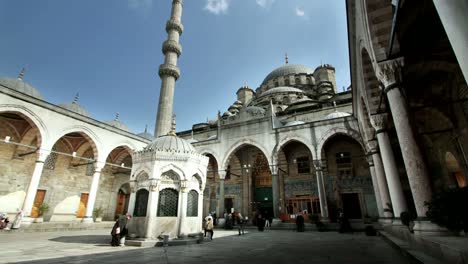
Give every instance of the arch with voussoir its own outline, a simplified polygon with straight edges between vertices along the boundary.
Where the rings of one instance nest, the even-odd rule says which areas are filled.
[[[262,145],[255,141],[250,139],[244,139],[239,141],[232,145],[230,149],[226,153],[228,154],[227,155],[224,159],[222,165],[221,170],[226,170],[231,158],[235,153],[237,151],[243,147],[249,145],[258,148],[263,154],[267,160],[269,165],[272,165],[271,156],[267,154],[269,153]]]
[[[61,138],[68,134],[73,133],[78,133],[80,134],[87,139],[93,150],[94,159],[98,161],[99,162],[100,161],[105,162],[105,158],[104,156],[100,156],[102,152],[103,146],[102,148],[101,142],[99,138],[94,131],[87,127],[79,125],[75,125],[75,126],[68,127],[60,131],[51,141],[53,143],[51,147],[57,143]]]
[[[0,113],[14,113],[18,114],[26,120],[32,127],[36,127],[38,131],[37,136],[37,145],[40,147],[45,147],[49,144],[49,138],[50,136],[46,125],[44,121],[36,114],[29,109],[23,106],[17,105],[4,104],[0,104]]]
[[[359,132],[358,131],[342,128],[333,128],[328,130],[328,131],[324,133],[317,147],[318,160],[322,160],[324,157],[324,150],[323,148],[328,141],[334,137],[338,135],[344,135],[349,137],[355,140],[361,147],[364,153],[366,149],[363,143]]]
[[[281,151],[284,146],[292,142],[297,142],[303,144],[309,151],[311,155],[312,159],[314,159],[314,149],[310,147],[312,144],[309,139],[310,144],[304,143],[308,141],[304,138],[299,136],[287,136],[279,141],[279,143],[274,147],[272,155],[272,162],[274,162],[270,165],[277,165],[278,163],[278,159],[279,151]],[[271,166],[274,167],[276,166]]]

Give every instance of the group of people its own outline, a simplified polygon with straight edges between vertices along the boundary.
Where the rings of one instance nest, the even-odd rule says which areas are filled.
[[[266,211],[262,214],[261,212],[257,211],[255,215],[255,219],[256,219],[254,224],[257,226],[259,232],[260,231],[264,231],[265,226],[266,227],[269,227],[271,230],[271,226],[273,221],[273,217]]]

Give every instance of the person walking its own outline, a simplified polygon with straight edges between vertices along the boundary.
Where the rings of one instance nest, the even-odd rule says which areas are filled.
[[[206,224],[205,225],[205,232],[209,233],[210,237],[210,240],[213,240],[214,230],[213,232],[214,227],[213,225],[213,221],[211,217],[210,216],[207,220]]]
[[[244,235],[244,220],[240,212],[238,212],[236,216],[236,220],[238,228],[238,235],[240,236],[242,232],[242,235]]]
[[[130,214],[126,214],[125,216],[123,215],[118,218],[115,223],[111,231],[112,240],[111,241],[111,246],[124,246],[124,244],[121,244],[121,238],[125,238],[125,237],[127,233],[127,223],[131,216]],[[122,242],[125,243],[125,241]]]
[[[297,232],[304,232],[304,218],[302,214],[302,211],[299,211],[296,216],[296,222]]]

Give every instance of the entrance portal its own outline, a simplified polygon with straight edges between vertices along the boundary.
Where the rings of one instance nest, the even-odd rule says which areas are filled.
[[[358,219],[362,218],[362,216],[359,197],[358,193],[342,193],[341,196],[343,207],[343,212],[345,216],[349,219]]]

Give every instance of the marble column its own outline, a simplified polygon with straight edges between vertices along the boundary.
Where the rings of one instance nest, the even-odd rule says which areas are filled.
[[[184,181],[181,181],[180,198],[181,199],[180,203],[179,214],[178,218],[180,222],[179,223],[179,230],[178,237],[184,237],[188,235],[187,224],[187,207],[188,193],[189,189],[188,187],[188,183],[185,179]]]
[[[319,159],[314,162],[317,180],[317,184],[319,197],[321,214],[322,220],[327,220],[329,216],[328,212],[328,208],[327,204],[325,187],[324,184],[322,167],[322,163]]]
[[[383,219],[391,219],[393,212],[391,212],[384,209],[390,209],[387,204],[391,204],[391,201],[389,192],[386,178],[384,168],[382,161],[381,156],[378,151],[375,149],[371,150],[373,162],[374,164],[375,173],[377,181],[380,194],[381,203],[382,203],[383,216],[380,217]]]
[[[128,207],[128,213],[132,215],[133,217],[135,207],[136,191],[136,181],[134,180],[132,180],[129,182],[130,186],[130,195]]]
[[[391,202],[393,209],[394,216],[397,224],[401,213],[408,210],[399,174],[397,168],[396,163],[388,134],[386,130],[387,118],[387,114],[380,114],[376,115],[371,115],[371,122],[376,130],[377,138],[383,163],[385,173],[389,191]]]
[[[468,83],[468,32],[466,29],[466,25],[468,25],[468,4],[467,0],[433,0],[434,4],[451,45],[465,79]]]
[[[276,166],[272,166],[272,187],[273,201],[273,205],[274,217],[277,218],[279,217],[279,205],[280,207],[279,200],[279,180],[278,171]]]
[[[374,163],[372,157],[371,151],[367,157],[367,158],[369,166],[369,170],[371,175],[373,185],[374,195],[375,193],[376,204],[378,211],[378,215],[379,217],[383,217],[383,209],[380,192],[377,178],[375,170]]]
[[[401,91],[401,72],[404,62],[402,57],[397,59],[391,60],[379,63],[379,68],[378,75],[385,87],[384,91],[387,96],[394,123],[406,170],[418,218],[426,218],[427,208],[424,203],[430,200],[432,193],[426,165],[423,159],[422,154],[415,138],[410,122],[407,103]]]
[[[96,167],[93,176],[86,208],[85,217],[84,215],[83,222],[86,223],[93,223],[93,212],[98,190],[101,171],[103,166],[98,163],[96,163]]]
[[[155,234],[154,231],[156,223],[156,217],[157,215],[159,194],[158,187],[158,180],[154,179],[150,179],[149,193],[146,214],[146,227],[145,238],[150,239],[155,239],[160,234]]]
[[[219,189],[219,198],[218,203],[219,211],[218,218],[224,218],[224,210],[225,212],[224,203],[224,190],[225,172],[223,173],[218,173],[220,174]]]
[[[45,162],[49,154],[49,152],[43,150],[39,150],[37,154],[37,158],[32,176],[29,184],[24,203],[22,208],[24,215],[23,221],[26,223],[30,222],[30,217],[34,202],[37,191]]]

